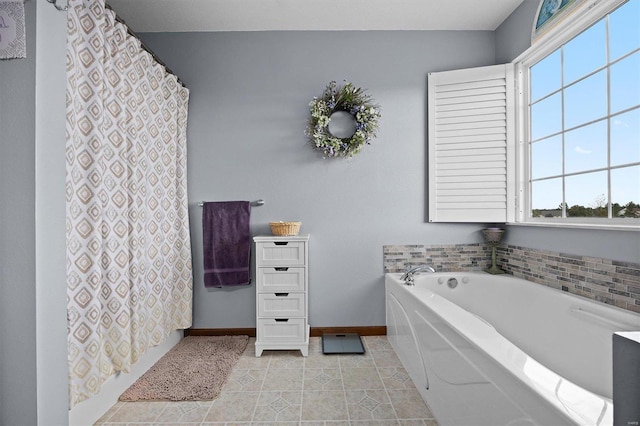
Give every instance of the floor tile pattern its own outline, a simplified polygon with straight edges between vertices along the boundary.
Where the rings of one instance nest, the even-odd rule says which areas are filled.
[[[172,426],[220,425],[233,426],[240,425],[367,426],[371,425],[438,426],[436,419],[422,399],[385,336],[364,336],[363,340],[366,350],[364,355],[322,355],[321,338],[311,338],[308,357],[302,357],[299,351],[264,351],[261,357],[255,358],[254,339],[250,339],[246,350],[234,368],[219,397],[213,401],[173,402],[117,402],[95,425],[107,426],[138,425]]]

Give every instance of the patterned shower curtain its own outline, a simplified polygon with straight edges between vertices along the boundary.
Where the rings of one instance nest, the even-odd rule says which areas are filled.
[[[161,343],[172,330],[188,328],[191,324],[192,306],[192,272],[186,186],[186,129],[189,92],[142,48],[138,39],[128,34],[126,26],[118,22],[113,11],[105,8],[104,0],[70,0],[68,12],[67,67],[67,135],[66,150],[68,339],[70,392],[70,406],[98,393],[103,382],[117,371],[127,372],[148,348]]]

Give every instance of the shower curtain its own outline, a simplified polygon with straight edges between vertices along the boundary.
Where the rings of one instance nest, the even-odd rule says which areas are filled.
[[[103,381],[116,372],[127,372],[147,349],[162,342],[172,330],[190,328],[192,311],[192,271],[186,185],[186,129],[189,91],[143,48],[137,38],[129,34],[125,25],[117,21],[113,11],[105,7],[104,0],[70,0],[68,12],[67,67],[67,134],[66,149],[68,344],[69,355],[70,407],[98,393]]]

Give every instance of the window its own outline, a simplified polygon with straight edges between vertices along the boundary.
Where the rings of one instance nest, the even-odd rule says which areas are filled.
[[[640,226],[640,0],[629,0],[610,12],[601,12],[594,23],[579,19],[573,30],[579,34],[568,37],[556,34],[547,44],[555,41],[556,47],[550,52],[548,47],[533,46],[516,65],[521,73],[520,86],[527,107],[522,109],[520,130],[525,143],[521,144],[520,165],[521,190],[519,219],[523,222],[551,222]]]
[[[585,0],[567,19],[537,39],[535,44],[511,64],[429,74],[428,93],[428,155],[429,222],[496,222],[633,229],[640,230],[640,0]],[[514,86],[518,93],[511,98],[510,93]]]

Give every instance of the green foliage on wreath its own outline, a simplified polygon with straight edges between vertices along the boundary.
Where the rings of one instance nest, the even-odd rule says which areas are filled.
[[[378,125],[378,121],[381,116],[379,106],[373,103],[371,97],[363,89],[354,87],[352,83],[346,82],[339,88],[334,80],[328,84],[320,98],[316,97],[309,103],[311,116],[306,133],[310,138],[315,148],[323,151],[325,157],[351,157],[360,152],[363,146],[370,143],[375,136]],[[336,137],[331,134],[328,127],[331,119],[331,115],[337,111],[345,111],[351,114],[355,119],[355,132],[351,137],[343,138]]]

